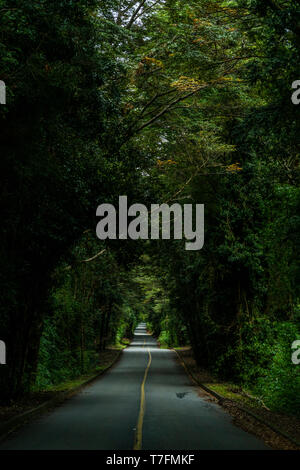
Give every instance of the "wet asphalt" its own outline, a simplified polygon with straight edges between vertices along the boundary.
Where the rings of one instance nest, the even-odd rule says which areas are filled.
[[[55,409],[45,414],[26,425],[0,445],[0,450],[132,450],[137,439],[137,428],[141,430],[139,437],[142,450],[266,450],[266,446],[262,441],[234,425],[230,416],[216,403],[198,387],[193,384],[183,368],[178,362],[175,351],[159,349],[154,338],[146,333],[146,324],[140,324],[137,328],[131,345],[123,351],[121,358],[111,369],[90,385]],[[144,380],[144,400],[141,400],[141,387]],[[143,409],[141,418],[141,401]]]

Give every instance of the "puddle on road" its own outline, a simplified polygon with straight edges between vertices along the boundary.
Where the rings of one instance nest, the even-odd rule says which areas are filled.
[[[195,390],[198,396],[207,402],[212,403],[217,403],[218,401],[217,399],[209,394],[205,391],[198,387]],[[192,392],[177,392],[176,394],[177,398],[181,399],[186,398],[184,397]]]
[[[176,393],[176,396],[180,399],[182,399],[189,393],[191,392],[185,392],[183,393]]]

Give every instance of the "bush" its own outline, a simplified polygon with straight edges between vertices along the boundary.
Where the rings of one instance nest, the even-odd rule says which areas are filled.
[[[272,410],[282,412],[287,412],[291,414],[300,416],[300,366],[292,363],[291,356],[292,354],[291,345],[295,339],[300,339],[300,333],[296,326],[288,323],[282,323],[277,325],[275,330],[276,334],[276,342],[273,347],[273,356],[272,360],[268,365],[262,377],[258,378],[256,386],[254,388],[255,392],[262,397],[264,401]]]
[[[300,367],[293,364],[291,359],[292,353],[291,345],[296,339],[300,339],[300,331],[296,323],[286,322],[274,322],[261,318],[252,323],[245,324],[241,332],[241,336],[235,347],[231,346],[216,362],[214,370],[219,376],[230,377],[233,381],[246,387],[263,400],[268,407],[274,411],[291,413],[300,415]]]

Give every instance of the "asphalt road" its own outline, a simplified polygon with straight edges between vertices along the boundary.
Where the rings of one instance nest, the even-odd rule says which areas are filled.
[[[237,450],[266,449],[264,443],[253,436],[235,426],[227,413],[191,382],[184,369],[177,361],[175,352],[158,348],[155,340],[146,333],[145,325],[141,324],[137,329],[131,346],[125,350],[117,364],[95,382],[54,410],[25,426],[0,446],[1,450],[102,450],[215,450],[232,449]]]

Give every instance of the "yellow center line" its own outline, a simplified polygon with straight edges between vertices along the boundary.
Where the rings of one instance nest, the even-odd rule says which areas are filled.
[[[141,390],[140,409],[135,437],[135,441],[134,445],[133,450],[141,450],[142,446],[142,439],[143,423],[145,411],[145,385],[150,366],[152,361],[152,357],[149,348],[148,349],[149,359],[145,372],[143,381],[141,386]]]

